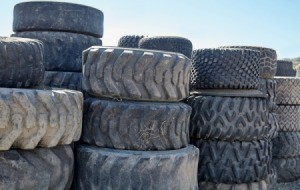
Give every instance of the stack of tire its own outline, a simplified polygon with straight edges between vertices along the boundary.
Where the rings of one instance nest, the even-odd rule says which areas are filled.
[[[199,150],[194,146],[189,144],[189,121],[191,109],[188,105],[178,102],[188,96],[188,92],[190,60],[181,54],[167,52],[115,47],[91,47],[83,52],[83,90],[90,95],[84,102],[84,116],[82,142],[76,146],[76,167],[74,185],[74,189],[78,190],[101,189],[136,189],[163,190],[168,189],[183,190],[198,189],[197,182],[197,169]]]
[[[293,62],[285,60],[278,60],[277,63],[277,67],[276,76],[280,76],[295,77],[296,75],[296,70],[294,70],[293,66]]]
[[[37,39],[44,43],[45,55],[44,65],[46,70],[43,82],[45,86],[72,89],[81,91],[82,71],[82,51],[94,45],[102,45],[102,41],[100,39],[103,35],[103,13],[99,10],[91,7],[75,4],[59,2],[25,2],[16,5],[14,9],[14,16],[13,29],[16,33],[12,36]]]
[[[1,170],[0,185],[0,189],[55,189],[60,190],[69,189],[73,179],[74,161],[74,156],[73,151],[70,145],[73,141],[79,140],[81,134],[83,97],[82,93],[77,91],[57,89],[55,90],[47,90],[39,89],[38,87],[42,81],[44,73],[43,58],[43,43],[37,40],[21,38],[8,38],[2,37],[0,40],[0,60],[1,64],[0,73],[0,150],[0,166]]]
[[[190,127],[191,142],[198,147],[200,151],[200,155],[198,167],[198,173],[199,189],[208,190],[227,190],[234,189],[257,190],[267,190],[268,186],[268,176],[270,165],[271,151],[270,140],[272,129],[268,122],[268,111],[265,93],[258,92],[259,82],[260,66],[261,55],[259,51],[242,48],[217,48],[215,49],[204,49],[194,50],[192,56],[192,69],[190,85],[191,95],[186,101],[192,108]]]

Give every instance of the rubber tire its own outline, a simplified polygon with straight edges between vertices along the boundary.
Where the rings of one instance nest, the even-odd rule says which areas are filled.
[[[69,33],[65,32],[31,31],[29,32],[20,32],[12,35],[14,36],[37,39],[43,42],[45,51],[45,56],[44,63],[46,71],[55,71],[78,72],[82,72],[82,51],[83,51],[91,46],[97,45],[101,46],[102,42],[100,39],[90,36],[79,34]]]
[[[220,48],[239,48],[248,49],[252,50],[259,51],[261,55],[260,56],[260,72],[259,74],[261,79],[270,79],[274,78],[277,68],[277,54],[275,50],[270,48],[261,47],[253,46],[225,46]]]
[[[270,142],[267,140],[252,141],[248,142],[244,141],[235,141],[231,142],[223,141],[217,141],[197,139],[191,139],[191,144],[193,144],[199,148],[200,154],[199,162],[198,167],[198,181],[209,181],[215,183],[250,183],[260,181],[266,179],[268,175],[268,169],[270,162],[271,157],[270,152]]]
[[[118,47],[131,48],[138,48],[139,41],[146,36],[140,35],[127,35],[122,37],[121,37],[118,42]]]
[[[276,111],[278,118],[279,127],[279,131],[288,132],[293,132],[300,131],[300,106],[279,105],[278,105]]]
[[[300,145],[299,147],[300,141],[300,132],[279,132],[277,137],[272,140],[273,146],[273,157],[278,158],[284,158],[300,156]]]
[[[82,138],[84,142],[101,147],[118,149],[137,150],[166,150],[179,149],[187,146],[189,142],[189,120],[191,112],[191,108],[187,105],[182,103],[165,103],[131,102],[124,101],[118,102],[94,99],[86,99],[84,105],[85,109],[83,131],[83,136]]]
[[[262,181],[250,183],[246,184],[247,183],[235,184],[215,183],[207,182],[199,182],[198,187],[199,190],[269,190],[268,185],[266,182],[267,181],[262,180]]]
[[[205,89],[258,89],[259,85],[259,67],[260,53],[256,51],[244,49],[200,49],[195,51],[194,49],[191,61],[192,63],[190,86],[190,90]]]
[[[249,141],[262,139],[270,137],[272,128],[268,123],[266,100],[267,99],[261,98],[233,97],[204,96],[190,96],[185,102],[192,107],[192,111],[190,125],[190,136],[194,138],[213,139],[231,141],[239,140],[240,141]]]
[[[268,124],[270,127],[271,128],[270,133],[270,139],[272,139],[276,137],[277,137],[279,128],[278,115],[276,113],[270,112],[272,113],[268,113]]]
[[[138,49],[130,49],[114,47],[92,47],[83,52],[83,82],[82,86],[84,91],[96,97],[105,97],[110,98],[151,101],[164,101],[172,102],[181,100],[187,97],[189,92],[188,83],[189,85],[190,60],[180,54]]]
[[[197,167],[199,154],[199,150],[195,147],[191,145],[183,149],[167,151],[136,151],[122,150],[108,149],[85,145],[78,145],[76,152],[76,164],[74,184],[74,190],[107,189],[111,189],[160,190],[198,190],[197,179]]]
[[[0,60],[1,64],[0,71],[0,87],[17,88],[29,88],[37,86],[42,82],[43,77],[44,73],[43,58],[43,51],[44,51],[42,42],[37,40],[20,38],[4,37],[0,37]]]
[[[271,112],[275,111],[277,106],[275,101],[276,97],[277,84],[276,80],[272,79],[260,79],[260,83],[259,88],[260,91],[267,95],[267,106],[269,111]]]
[[[46,71],[44,77],[43,83],[45,86],[52,87],[60,88],[69,89],[80,91],[82,91],[82,73],[74,72],[68,72],[50,71]]]
[[[66,90],[47,90],[25,89],[4,88],[0,88],[0,105],[1,109],[0,118],[0,150],[7,150],[11,148],[29,149],[33,149],[37,146],[44,147],[52,147],[63,144],[69,144],[80,139],[82,124],[82,118],[83,96],[81,92]]]
[[[74,157],[72,149],[70,146],[66,145],[67,146],[59,146],[51,148],[37,148],[33,150],[18,150],[14,149],[6,151],[0,151],[0,168],[2,169],[1,173],[0,184],[0,189],[18,190],[23,189],[49,189],[62,190],[69,189],[71,185],[73,179],[74,161]]]
[[[283,158],[274,158],[272,161],[273,166],[276,168],[277,174],[278,176],[277,181],[278,183],[291,182],[298,180],[300,177],[300,157],[298,156],[299,157]]]
[[[24,2],[16,5],[15,4],[14,11],[13,32],[34,31],[58,31],[85,34],[101,38],[103,35],[103,23],[104,17],[103,13],[99,10],[92,7],[76,4],[60,2]]]
[[[276,76],[282,76],[291,77],[295,77],[296,75],[296,70],[293,69],[293,63],[292,61],[278,60],[277,63],[277,67]]]
[[[300,88],[300,78],[290,77],[275,77],[275,79],[277,83],[276,100],[276,104],[291,105],[300,105],[300,92],[299,94]]]
[[[152,37],[148,37],[142,38],[139,42],[138,47],[144,49],[148,49],[164,51],[171,52],[180,53],[184,55],[189,58],[191,58],[191,55],[193,50],[193,46],[191,41],[187,39],[182,37],[168,36],[156,36]]]

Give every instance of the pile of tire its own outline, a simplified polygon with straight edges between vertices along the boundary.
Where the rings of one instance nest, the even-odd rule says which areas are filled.
[[[114,47],[91,47],[83,52],[83,91],[89,95],[84,104],[84,114],[82,142],[75,146],[76,163],[75,176],[73,186],[75,190],[104,189],[141,189],[158,190],[172,189],[184,190],[198,190],[197,177],[197,171],[199,151],[195,146],[189,144],[189,124],[191,107],[179,101],[187,97],[189,93],[188,87],[189,83],[190,59],[180,54],[168,52]]]
[[[0,73],[0,151],[0,166],[1,170],[0,185],[0,189],[56,189],[61,190],[70,188],[73,179],[74,161],[74,155],[70,144],[80,139],[82,126],[82,118],[83,96],[81,92],[59,89],[53,89],[45,90],[38,87],[42,82],[45,70],[43,64],[43,43],[37,40],[22,38],[12,38],[0,37],[0,60],[1,64]]]
[[[198,177],[199,189],[206,190],[226,190],[232,189],[255,190],[267,190],[270,184],[269,179],[271,155],[271,138],[274,132],[274,128],[268,124],[268,110],[266,94],[259,91],[260,80],[259,75],[266,70],[267,66],[262,61],[263,57],[260,50],[242,47],[223,47],[214,49],[202,49],[194,50],[191,58],[192,66],[190,85],[190,97],[187,98],[186,103],[192,107],[192,111],[190,125],[191,144],[195,145],[199,148],[200,154],[198,169]],[[271,67],[275,75],[274,63]]]
[[[16,5],[14,8],[14,16],[13,29],[16,33],[12,36],[27,38],[38,39],[44,43],[45,55],[44,63],[46,72],[44,77],[43,84],[46,86],[71,89],[81,91],[82,73],[82,51],[94,45],[102,45],[102,41],[100,39],[103,35],[103,14],[100,10],[90,7],[82,5],[59,2],[25,2]]]
[[[295,77],[296,75],[296,70],[294,70],[293,66],[293,62],[285,60],[278,60],[277,63],[277,67],[276,76],[280,76]]]

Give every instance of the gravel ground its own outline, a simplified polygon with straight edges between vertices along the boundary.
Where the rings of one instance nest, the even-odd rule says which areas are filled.
[[[297,181],[289,183],[280,183],[275,186],[272,190],[300,190],[300,180]]]

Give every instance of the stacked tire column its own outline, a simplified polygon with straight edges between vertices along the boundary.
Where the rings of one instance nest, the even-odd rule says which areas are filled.
[[[148,50],[105,47],[91,47],[83,52],[83,90],[91,96],[85,100],[85,105],[82,144],[76,145],[76,168],[74,184],[74,189],[150,189],[157,190],[174,189],[183,190],[198,189],[197,182],[197,168],[199,153],[196,147],[189,145],[189,120],[192,109],[187,105],[178,101],[188,97],[188,91],[190,64],[190,60],[181,54]]]
[[[191,91],[191,95],[186,101],[192,108],[190,127],[191,142],[198,147],[200,151],[200,155],[198,167],[198,173],[199,189],[208,190],[214,189],[221,190],[231,189],[266,190],[268,187],[267,179],[270,162],[270,134],[271,128],[268,124],[267,117],[268,112],[266,99],[264,94],[257,90],[259,85],[260,52],[248,49],[234,48],[220,48],[216,49],[202,49],[193,51],[192,60],[192,71],[190,85]]]
[[[45,55],[44,65],[46,70],[43,83],[47,86],[54,87],[72,89],[81,91],[82,72],[82,51],[94,45],[102,45],[102,41],[100,39],[103,35],[103,14],[101,11],[94,8],[76,4],[57,2],[24,2],[16,5],[14,9],[14,18],[13,29],[16,33],[12,36],[37,39],[44,43]]]

